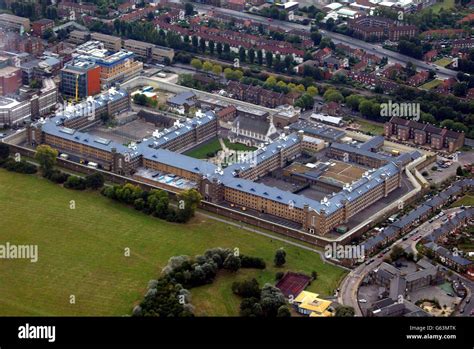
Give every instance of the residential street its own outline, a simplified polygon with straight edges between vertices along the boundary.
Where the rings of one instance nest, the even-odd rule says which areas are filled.
[[[373,44],[360,40],[324,30],[320,30],[321,34],[324,36],[330,37],[334,43],[343,43],[355,48],[363,49],[369,53],[388,57],[391,63],[399,63],[405,65],[409,62],[412,62],[418,69],[429,70],[434,69],[434,67],[420,60],[415,59],[383,48],[379,45]],[[239,18],[246,19],[250,19],[255,22],[269,24],[268,18],[248,13],[234,11],[229,9],[213,7],[213,6],[195,3],[194,6],[197,11],[203,13],[212,10]],[[286,21],[272,20],[271,23],[288,30],[294,29],[305,30],[309,31],[310,27],[303,25]],[[436,67],[437,76],[443,79],[456,76],[458,72],[441,67]]]

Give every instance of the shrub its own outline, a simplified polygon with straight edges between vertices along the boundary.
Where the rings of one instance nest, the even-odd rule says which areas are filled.
[[[276,272],[275,277],[275,281],[278,281],[282,279],[284,275],[284,272],[278,271],[280,272]]]
[[[231,271],[235,272],[239,270],[241,266],[241,263],[240,258],[232,254],[229,254],[225,260],[223,264],[223,268]]]
[[[70,189],[78,190],[82,190],[86,189],[86,180],[82,178],[75,176],[69,176],[67,180],[64,184],[64,187]]]
[[[67,181],[68,177],[69,179],[69,174],[64,173],[58,170],[54,170],[56,169],[53,170],[45,171],[43,175],[46,178],[55,183],[62,184]]]
[[[232,292],[237,295],[244,298],[251,298],[249,297],[259,298],[261,290],[260,290],[258,282],[254,277],[253,279],[249,280],[240,281],[233,282],[232,287]]]
[[[266,264],[264,260],[261,258],[242,255],[240,256],[241,262],[241,268],[247,268],[264,269],[266,268]]]
[[[7,170],[13,172],[28,174],[33,174],[37,172],[37,167],[34,165],[22,160],[18,162],[12,159],[7,159],[3,164],[2,166]]]
[[[135,209],[140,211],[144,209],[145,207],[145,202],[143,198],[139,198],[134,201],[134,207]]]
[[[102,187],[103,187],[105,181],[103,175],[100,173],[95,173],[85,177],[86,187],[89,188],[96,190]]]

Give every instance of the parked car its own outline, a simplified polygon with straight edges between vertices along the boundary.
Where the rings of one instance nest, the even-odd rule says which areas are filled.
[[[367,300],[365,299],[359,299],[359,302],[362,303],[367,303]]]

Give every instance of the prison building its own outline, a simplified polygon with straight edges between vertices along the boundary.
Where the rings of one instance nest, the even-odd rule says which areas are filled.
[[[105,48],[108,50],[116,52],[121,50],[122,46],[122,39],[119,37],[104,34],[96,32],[94,32],[90,34],[91,40],[99,41],[103,43]]]

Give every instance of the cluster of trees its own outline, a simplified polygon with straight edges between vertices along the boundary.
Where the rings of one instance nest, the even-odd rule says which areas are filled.
[[[311,5],[309,6],[301,7],[299,10],[304,13],[306,13],[309,18],[316,19],[317,22],[321,21],[325,16],[325,14],[320,10],[313,5]]]
[[[266,7],[260,10],[258,13],[262,16],[274,19],[285,21],[287,18],[287,12],[283,10],[279,10],[277,6],[269,6],[271,7]]]
[[[9,157],[10,153],[8,145],[4,143],[0,143],[0,167],[7,169],[9,171],[28,174],[32,174],[37,172],[37,167],[34,165],[27,162],[23,160],[15,161],[17,160]]]
[[[471,49],[468,54],[467,58],[460,59],[458,62],[458,69],[462,72],[469,74],[471,74],[471,78],[473,73],[474,75],[474,49]]]
[[[103,175],[100,173],[94,173],[83,178],[81,177],[70,175],[54,168],[57,161],[58,151],[49,146],[50,145],[39,145],[36,149],[35,159],[38,161],[43,176],[55,183],[59,184],[63,184],[65,188],[77,190],[83,190],[88,189],[97,190],[103,187],[105,181]]]
[[[134,207],[135,209],[154,216],[171,222],[184,223],[188,221],[193,217],[198,204],[202,198],[199,192],[194,189],[187,190],[178,195],[178,203],[176,208],[171,207],[168,193],[162,190],[155,189],[148,191],[142,189],[138,186],[128,183],[125,184],[106,187],[102,190],[102,194],[107,197],[112,199]]]
[[[421,120],[427,122],[440,126],[442,121],[447,122],[450,120],[456,123],[452,126],[454,130],[466,132],[466,136],[470,138],[474,138],[474,103],[460,99],[450,95],[443,95],[430,91],[425,91],[405,86],[400,86],[392,95],[392,102],[419,103],[421,111]]]
[[[151,280],[148,285],[148,289],[142,302],[137,306],[133,310],[132,316],[139,317],[192,317],[193,315],[194,308],[190,302],[190,293],[179,284],[175,283],[166,276],[165,276],[155,280]]]
[[[204,71],[210,73],[212,72],[213,74],[218,75],[222,74],[223,70],[222,66],[218,64],[214,64],[208,61],[206,61],[202,62],[202,61],[196,58],[193,58],[190,63],[195,69]]]
[[[240,282],[233,282],[232,289],[233,293],[243,298],[243,299],[240,305],[240,315],[246,317],[265,317],[269,318],[276,317],[290,317],[291,314],[285,298],[279,289],[272,285],[267,283],[260,290],[257,280],[253,279]]]
[[[240,255],[233,250],[218,247],[206,250],[203,255],[198,255],[193,258],[186,256],[175,256],[170,258],[167,264],[162,271],[162,276],[157,280],[152,280],[149,282],[148,289],[143,301],[133,311],[133,316],[192,316],[194,309],[190,302],[190,294],[188,289],[213,282],[219,270],[224,269],[235,272],[240,268],[254,268],[265,269],[265,263],[262,258]]]
[[[170,258],[169,262],[163,269],[163,273],[174,282],[181,284],[188,288],[196,287],[213,282],[219,270],[224,269],[232,272],[236,272],[241,268],[265,269],[266,265],[262,258],[241,255],[237,252],[230,249],[219,248],[207,249],[204,254],[191,258],[187,256],[178,256]]]
[[[145,94],[138,93],[133,96],[133,102],[139,105],[155,108],[157,106],[158,102],[157,100],[146,96]]]
[[[223,87],[223,86],[216,81],[212,81],[204,83],[202,83],[198,80],[194,78],[192,74],[180,74],[178,78],[178,84],[188,87],[196,89],[205,91],[210,92],[217,90]]]
[[[420,40],[416,38],[411,38],[407,40],[400,40],[398,43],[397,49],[400,53],[417,59],[421,59],[424,53],[428,51],[430,49],[424,50],[423,51],[423,47],[421,44]]]

